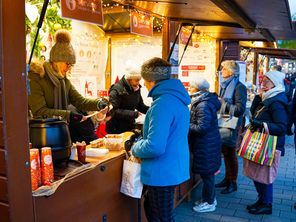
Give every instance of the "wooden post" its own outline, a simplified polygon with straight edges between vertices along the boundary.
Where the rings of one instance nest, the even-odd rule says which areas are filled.
[[[216,52],[215,67],[215,78],[214,82],[215,86],[214,89],[217,94],[219,90],[219,77],[217,73],[216,72],[216,71],[218,68],[220,61],[221,57],[220,59],[221,55],[220,56],[221,51],[221,47],[222,45],[220,40],[216,40]]]
[[[0,221],[20,222],[21,221],[34,221],[33,210],[31,186],[30,167],[27,111],[28,105],[26,87],[26,60],[25,37],[25,0],[2,0],[0,3],[0,56],[1,98],[0,135]]]
[[[266,56],[266,61],[265,68],[265,72],[264,73],[268,72],[269,70],[269,65],[270,57],[268,56]]]
[[[112,45],[111,38],[109,38],[108,41],[108,52],[106,68],[105,75],[105,88],[108,89],[109,89],[111,85],[111,81],[112,81],[111,79],[112,67],[112,60],[111,62],[112,56]]]
[[[162,57],[163,59],[167,59],[168,53],[169,55],[170,45],[170,21],[166,18],[165,17],[163,21],[162,32]]]
[[[253,76],[253,84],[256,85],[257,81],[258,66],[258,54],[255,50],[254,53],[254,64],[253,73],[254,71]]]

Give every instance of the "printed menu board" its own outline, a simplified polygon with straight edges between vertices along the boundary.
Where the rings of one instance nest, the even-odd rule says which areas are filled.
[[[104,22],[103,21],[102,0],[61,0],[61,12],[63,17],[79,20],[83,21],[97,24],[103,26]]]
[[[153,19],[150,15],[137,13],[138,12],[131,12],[130,19],[130,28],[131,33],[147,36],[153,36]]]

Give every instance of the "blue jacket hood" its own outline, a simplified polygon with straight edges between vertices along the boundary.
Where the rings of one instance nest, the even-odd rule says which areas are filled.
[[[167,79],[169,80],[164,80],[157,83],[150,91],[148,95],[148,97],[152,97],[153,99],[154,100],[159,97],[159,96],[164,94],[168,94],[172,95],[176,97],[186,105],[189,105],[191,102],[190,96],[189,95],[185,88],[180,80],[176,79]]]

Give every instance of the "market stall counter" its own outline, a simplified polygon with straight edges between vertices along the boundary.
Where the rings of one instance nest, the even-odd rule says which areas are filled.
[[[50,196],[34,197],[35,221],[45,222],[50,221],[68,222],[71,221],[83,222],[90,221],[136,221],[137,215],[137,200],[126,196],[120,193],[119,191],[121,179],[121,172],[123,161],[126,155],[121,151],[113,151],[103,158],[103,162],[92,169],[85,171],[66,180],[59,186],[55,193]]]
[[[120,189],[123,161],[126,158],[125,151],[121,150],[119,151],[111,151],[104,156],[87,158],[86,159],[90,167],[65,179],[58,187],[53,194],[46,196],[33,196],[33,200],[35,216],[35,222],[42,222],[53,221],[66,222],[72,221],[79,222],[107,221],[116,222],[120,221],[127,222],[146,221],[143,208],[142,200],[135,199],[127,196],[119,192]],[[176,188],[175,205],[182,201],[187,195],[190,190],[200,181],[198,177],[192,177],[191,179]],[[126,134],[126,136],[131,134]]]

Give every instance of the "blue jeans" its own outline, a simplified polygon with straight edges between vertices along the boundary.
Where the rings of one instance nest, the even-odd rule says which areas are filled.
[[[264,203],[267,204],[272,204],[273,196],[273,184],[264,184],[254,181],[253,181],[257,191],[259,199]]]
[[[216,194],[215,193],[215,178],[214,174],[200,174],[201,177],[203,182],[202,195],[202,199],[205,203],[206,202],[210,204],[214,204],[213,203],[215,199]]]

